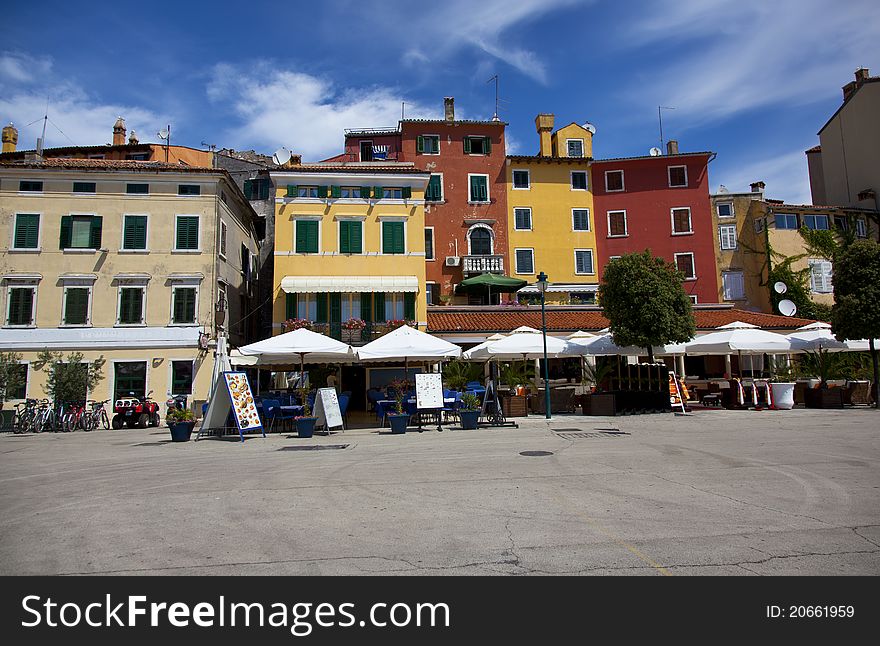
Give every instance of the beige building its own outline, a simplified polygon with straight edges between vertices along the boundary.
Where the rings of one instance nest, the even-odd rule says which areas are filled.
[[[880,77],[871,77],[868,69],[861,68],[855,72],[855,80],[843,86],[843,103],[818,133],[820,145],[806,151],[808,162],[813,204],[856,207],[880,210],[880,117]]]
[[[736,308],[750,310],[759,310],[765,288],[761,286],[760,274],[755,272],[754,262],[749,262],[748,258],[750,251],[745,242],[752,239],[754,233],[745,230],[752,225],[749,216],[753,203],[764,199],[763,190],[765,186],[763,182],[754,182],[749,192],[739,193],[731,192],[722,186],[718,193],[710,195],[712,207],[712,222],[715,233],[715,252],[719,289],[717,303],[733,303]]]
[[[47,159],[40,161],[0,161],[0,306],[3,317],[0,333],[0,350],[20,352],[27,367],[27,386],[18,396],[44,398],[45,373],[31,367],[41,349],[83,353],[86,359],[105,357],[104,379],[88,397],[101,401],[132,392],[162,401],[171,394],[189,394],[194,401],[208,397],[219,321],[225,328],[233,345],[250,341],[251,300],[258,250],[254,228],[255,213],[227,171],[151,162],[78,159]]]

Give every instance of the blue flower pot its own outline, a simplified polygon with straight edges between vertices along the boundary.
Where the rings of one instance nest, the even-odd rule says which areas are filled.
[[[462,429],[468,430],[472,430],[477,428],[480,411],[478,410],[465,410],[459,412],[460,421]]]
[[[392,434],[401,434],[405,433],[408,425],[409,418],[409,414],[389,414],[388,417]]]
[[[299,438],[310,438],[313,436],[314,428],[318,419],[314,417],[302,417],[294,420]]]
[[[182,442],[189,441],[195,424],[195,421],[185,421],[183,422],[177,422],[169,425],[172,442]]]

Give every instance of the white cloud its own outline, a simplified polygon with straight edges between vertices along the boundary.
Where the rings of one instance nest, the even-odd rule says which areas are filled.
[[[880,22],[880,5],[874,0],[855,0],[832,4],[822,0],[666,0],[646,4],[642,19],[634,23],[624,45],[629,48],[634,43],[669,63],[631,93],[631,97],[640,103],[671,105],[678,109],[677,117],[687,117],[690,124],[720,119],[765,105],[808,103],[826,97],[851,77],[853,69],[880,57],[880,40],[875,29]]]
[[[812,204],[806,156],[803,149],[776,155],[754,162],[748,162],[720,170],[713,179],[712,191],[717,192],[718,185],[722,184],[732,192],[747,192],[752,182],[765,181],[765,196],[774,199],[781,199],[791,204]]]
[[[222,140],[232,147],[255,147],[271,150],[283,145],[300,154],[308,161],[325,158],[342,151],[343,145],[343,132],[345,128],[370,127],[394,127],[398,123],[402,101],[406,100],[406,118],[441,118],[438,111],[428,109],[416,102],[409,100],[399,91],[386,87],[353,88],[336,86],[330,78],[321,78],[301,72],[273,68],[267,61],[246,68],[223,64],[216,65],[207,89],[208,97],[214,104],[229,103],[241,123],[226,133]]]
[[[43,79],[52,71],[52,60],[48,57],[41,57],[37,58],[21,52],[2,52],[0,56],[0,80],[15,84],[29,83]]]

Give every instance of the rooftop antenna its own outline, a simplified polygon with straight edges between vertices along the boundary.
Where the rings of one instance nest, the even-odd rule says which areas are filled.
[[[166,129],[160,130],[156,135],[165,142],[165,162],[168,163],[169,159],[169,151],[171,132],[171,127],[169,123]]]
[[[660,147],[662,151],[664,145],[664,141],[662,127],[662,115],[661,110],[664,109],[670,110],[677,109],[674,107],[658,106],[658,117],[660,129]]]
[[[403,121],[405,117],[405,102],[402,101],[401,104],[401,121]]]
[[[498,74],[494,74],[486,83],[488,84],[494,81],[495,85],[495,109],[492,120],[496,121],[500,120],[498,115],[499,99],[499,79]]]
[[[203,147],[207,147],[211,152],[215,152],[218,145],[209,143],[202,141],[201,144]]]

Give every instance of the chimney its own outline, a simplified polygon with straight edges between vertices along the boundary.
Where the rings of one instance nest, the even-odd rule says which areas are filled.
[[[844,102],[854,93],[858,86],[857,82],[851,81],[842,87],[843,97]]]
[[[668,140],[667,143],[667,155],[678,155],[679,151],[678,140]]]
[[[539,155],[543,157],[552,157],[552,140],[551,135],[555,122],[555,118],[553,114],[543,113],[536,116],[535,123],[537,132],[539,136],[539,145],[540,143]]]
[[[126,131],[124,119],[120,116],[119,116],[113,127],[113,138],[112,142],[114,146],[118,146],[125,145],[125,137]]]
[[[861,86],[869,77],[869,69],[863,67],[855,70],[855,79],[858,86]]]
[[[139,142],[134,130],[132,130],[129,136],[129,137],[128,141],[129,145],[137,145]]]
[[[18,138],[18,132],[12,123],[10,123],[2,129],[2,153],[15,152]]]
[[[763,191],[766,185],[763,181],[758,181],[750,184],[751,190],[754,193],[764,192]]]
[[[444,108],[445,120],[450,123],[454,122],[455,119],[454,114],[454,97],[444,97]]]

